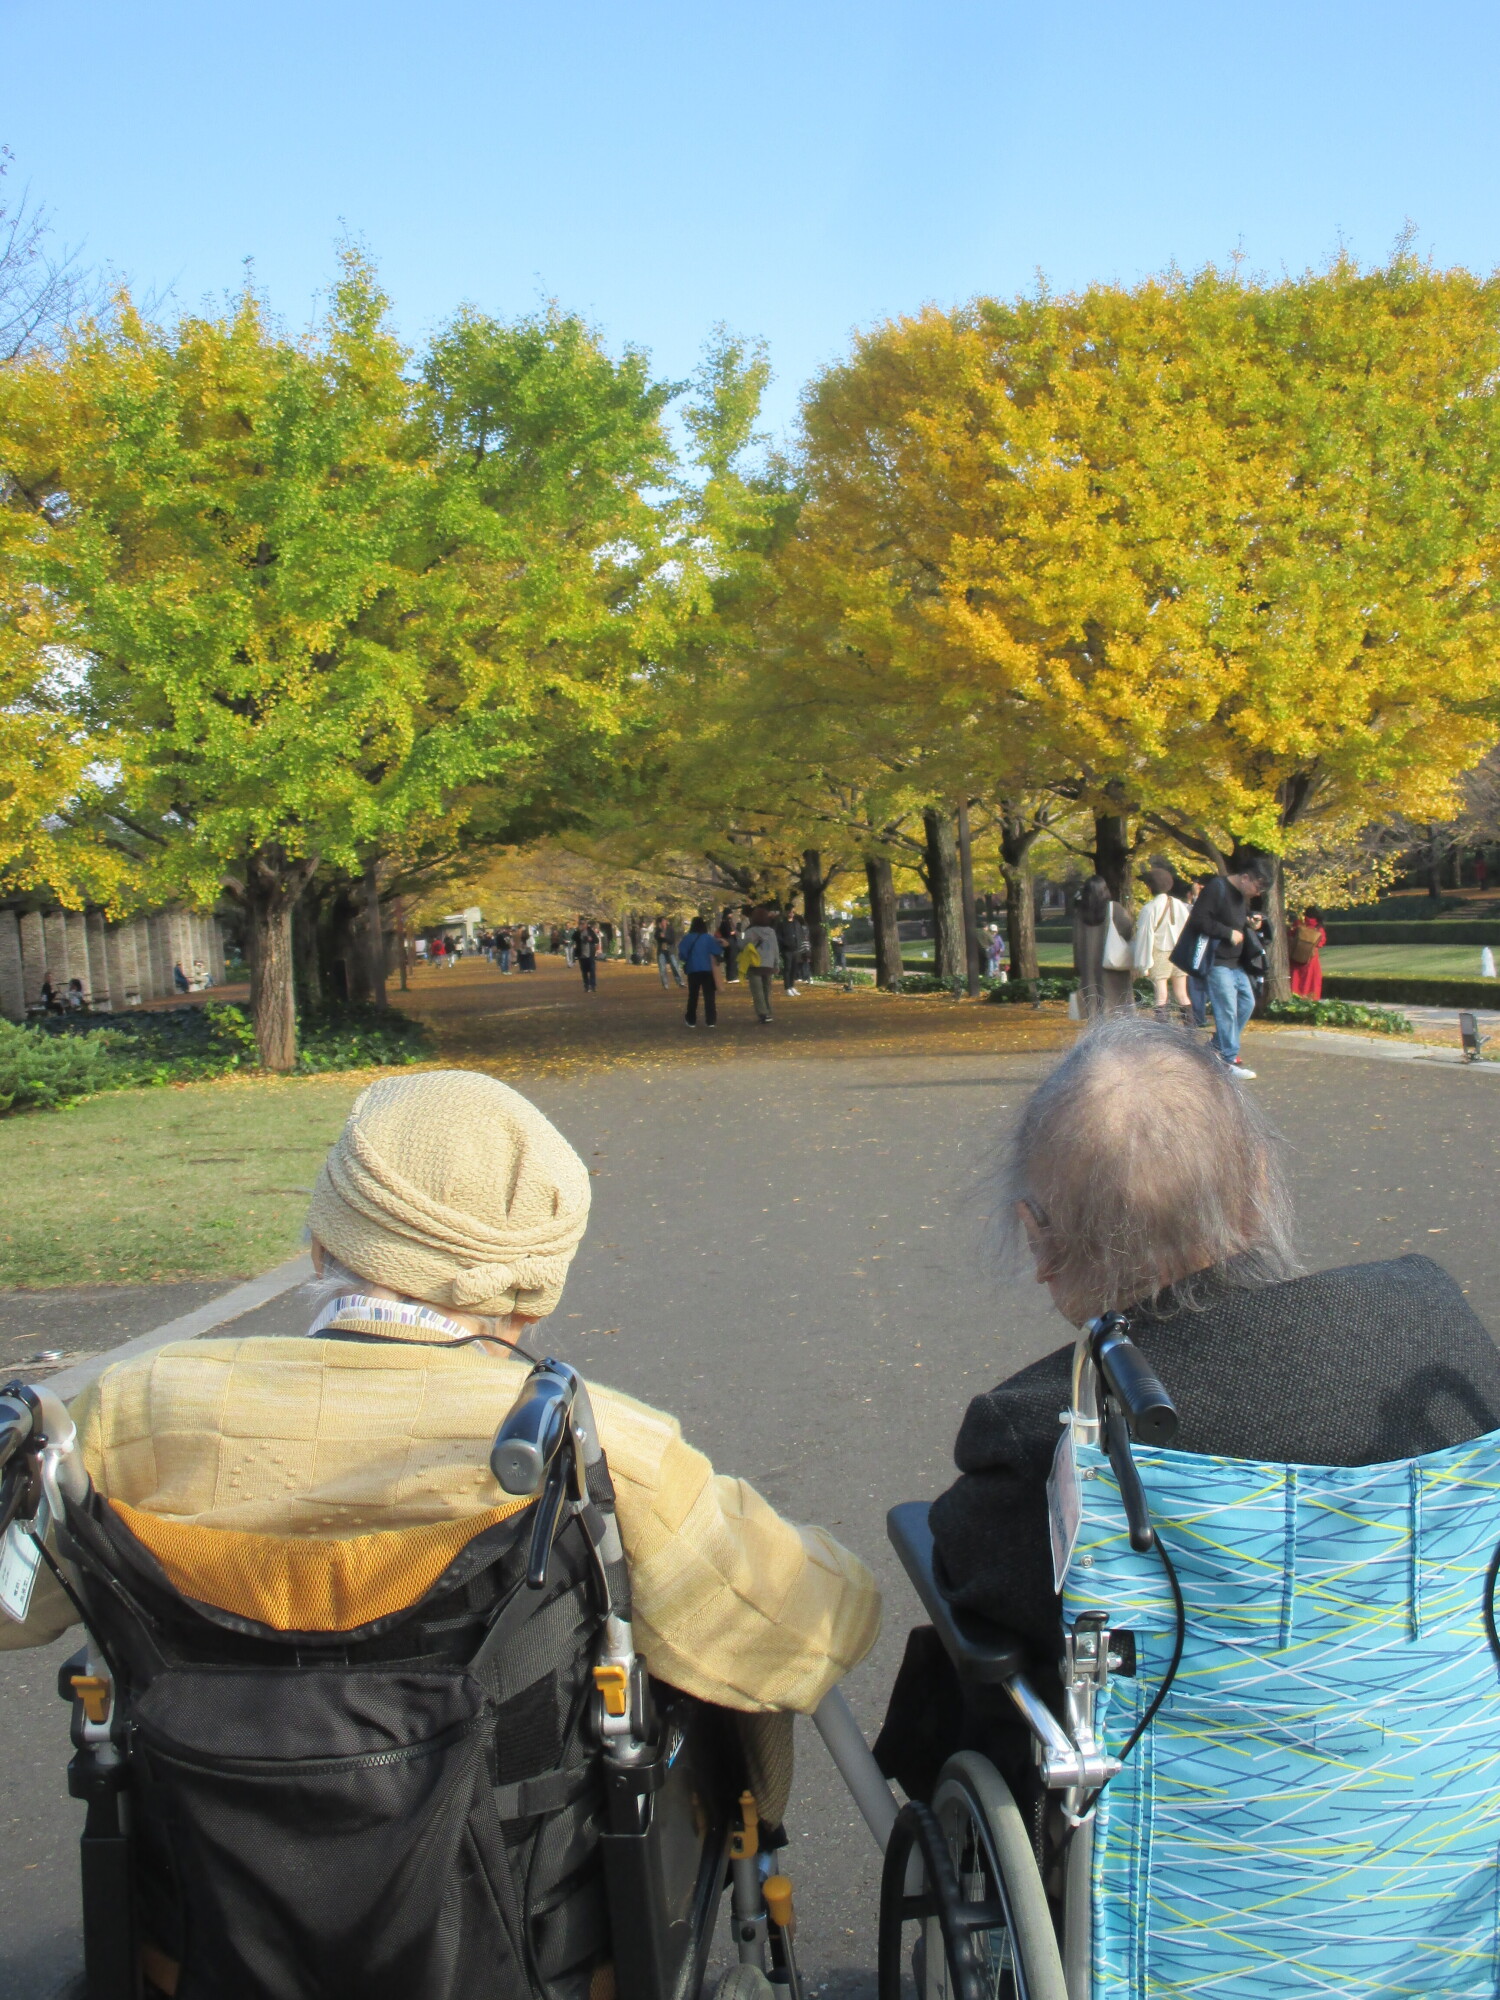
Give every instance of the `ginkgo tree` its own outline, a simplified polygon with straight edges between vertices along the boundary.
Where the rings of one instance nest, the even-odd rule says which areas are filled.
[[[1495,737],[1500,685],[1495,577],[1500,525],[1500,282],[1434,269],[1404,253],[1373,272],[1342,259],[1325,271],[1266,285],[1216,272],[920,315],[875,329],[813,387],[806,404],[807,529],[824,537],[851,646],[882,653],[916,715],[967,715],[1012,771],[1096,813],[1099,862],[1123,887],[1127,826],[1212,858],[1240,838],[1283,850],[1323,821],[1433,814]]]
[[[420,370],[389,328],[386,301],[367,263],[346,255],[325,326],[306,342],[285,339],[249,293],[222,317],[153,327],[130,307],[16,372],[15,399],[46,417],[18,428],[11,484],[26,525],[11,532],[9,575],[20,592],[42,592],[80,676],[70,706],[113,790],[96,825],[154,895],[237,896],[245,909],[256,1033],[263,1062],[284,1069],[295,1059],[291,909],[320,864],[368,873],[409,835],[504,789],[528,796],[562,744],[577,770],[606,749],[636,697],[637,668],[665,616],[664,548],[674,522],[655,497],[671,466],[661,415],[669,396],[636,352],[612,359],[585,325],[552,311],[512,326],[464,312],[435,342]]]

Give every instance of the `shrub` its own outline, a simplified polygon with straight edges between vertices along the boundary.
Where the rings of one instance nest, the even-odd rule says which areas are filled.
[[[1334,998],[1315,1001],[1294,996],[1285,1000],[1271,1002],[1266,1010],[1269,1018],[1313,1025],[1361,1028],[1372,1032],[1390,1035],[1412,1034],[1412,1024],[1406,1016],[1390,1009]]]
[[[83,1096],[105,1090],[192,1081],[258,1067],[258,1054],[249,1011],[235,1004],[209,1003],[160,1011],[112,1015],[74,1014],[50,1017],[25,1028],[0,1020],[0,1110],[56,1109]],[[403,1066],[426,1059],[433,1041],[427,1027],[396,1010],[364,1005],[332,1005],[299,1017],[298,1072],[317,1073],[376,1066]]]
[[[988,993],[989,1001],[999,1004],[1031,1004],[1042,1001],[1066,1000],[1078,983],[1072,976],[1064,977],[1041,976],[1034,981],[1014,979],[1004,984],[993,982]]]
[[[23,1026],[0,1019],[0,1110],[57,1109],[74,1100],[118,1085],[118,1066],[113,1058],[118,1039],[106,1029],[86,1037],[59,1037],[34,1026]]]
[[[432,1052],[432,1036],[426,1026],[392,1008],[380,1008],[371,1004],[333,1004],[300,1016],[297,1070],[312,1073],[373,1066],[403,1066],[425,1060]]]

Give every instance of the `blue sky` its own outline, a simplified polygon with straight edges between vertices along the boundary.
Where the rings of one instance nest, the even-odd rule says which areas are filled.
[[[716,321],[767,340],[776,374],[768,415],[783,427],[809,374],[845,349],[851,329],[922,305],[1029,288],[1040,270],[1057,289],[1244,253],[1253,268],[1272,272],[1322,262],[1342,242],[1363,259],[1382,259],[1408,221],[1432,256],[1486,270],[1500,261],[1500,8],[1454,0],[1425,5],[1119,0],[1051,4],[817,0],[633,5],[281,0],[231,7],[222,0],[0,0],[0,135],[65,234],[147,291],[192,307],[239,285],[246,257],[274,307],[294,326],[312,315],[345,230],[374,252],[406,336],[417,341],[463,300],[507,316],[550,296],[590,317],[614,344],[644,344],[662,374],[685,376]]]

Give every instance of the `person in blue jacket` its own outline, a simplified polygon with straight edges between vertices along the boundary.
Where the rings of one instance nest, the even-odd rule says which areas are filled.
[[[716,995],[715,962],[724,956],[724,943],[709,932],[706,920],[701,915],[693,917],[689,931],[680,940],[678,952],[687,975],[688,996],[685,1019],[688,1026],[696,1026],[699,995],[703,996],[705,1025],[712,1027],[716,1024]]]

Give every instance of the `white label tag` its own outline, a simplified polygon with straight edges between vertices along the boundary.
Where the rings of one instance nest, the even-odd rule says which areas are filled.
[[[1077,1541],[1081,1516],[1081,1490],[1075,1450],[1073,1428],[1070,1421],[1064,1428],[1058,1442],[1047,1484],[1049,1523],[1055,1592],[1061,1593]]]
[[[24,1622],[28,1611],[37,1570],[41,1560],[39,1542],[45,1537],[50,1517],[46,1500],[43,1496],[33,1522],[13,1521],[0,1544],[0,1610],[16,1622]]]

